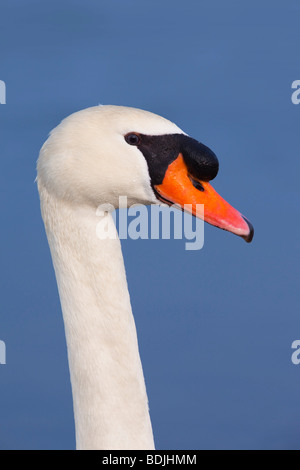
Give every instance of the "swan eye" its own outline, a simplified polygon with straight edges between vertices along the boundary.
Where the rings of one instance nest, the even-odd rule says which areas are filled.
[[[130,145],[138,145],[140,142],[140,138],[137,134],[133,133],[130,133],[125,136],[125,138],[126,142]]]

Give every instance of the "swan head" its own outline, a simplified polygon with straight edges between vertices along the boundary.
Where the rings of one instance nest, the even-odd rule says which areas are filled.
[[[211,224],[239,235],[249,242],[253,236],[253,228],[249,222],[214,191],[209,183],[218,173],[219,164],[216,155],[207,147],[183,132],[177,125],[162,117],[139,109],[104,105],[90,108],[74,113],[62,121],[60,125],[53,130],[41,150],[37,165],[38,183],[56,198],[74,204],[87,204],[96,207],[108,203],[118,209],[120,196],[126,196],[129,206],[133,204],[156,204],[162,201],[168,204],[188,205],[190,212],[196,215],[196,204],[204,204],[204,219]]]

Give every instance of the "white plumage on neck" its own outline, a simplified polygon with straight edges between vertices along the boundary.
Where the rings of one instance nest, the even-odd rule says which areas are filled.
[[[41,206],[56,275],[64,318],[73,395],[77,449],[153,449],[154,445],[143,373],[139,353],[135,325],[132,314],[119,238],[100,240],[96,237],[96,227],[99,220],[95,210],[87,206],[73,208],[71,204],[57,200],[47,193],[46,188],[40,187]],[[112,217],[108,215],[110,224],[114,224]]]

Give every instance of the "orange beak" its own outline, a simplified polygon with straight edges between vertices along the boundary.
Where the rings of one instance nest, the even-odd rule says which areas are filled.
[[[208,182],[200,181],[189,175],[188,170],[181,153],[176,160],[171,163],[167,169],[162,184],[154,186],[160,200],[168,204],[178,204],[183,210],[187,204],[186,210],[190,212],[194,215],[198,215],[197,210],[197,204],[204,204],[204,220],[210,224],[233,233],[244,238],[247,242],[251,242],[254,232],[252,225],[235,209],[218,194]]]

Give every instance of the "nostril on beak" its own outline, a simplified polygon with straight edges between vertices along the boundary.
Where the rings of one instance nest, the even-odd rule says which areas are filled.
[[[194,176],[188,175],[190,180],[195,188],[200,191],[204,191],[204,188],[201,183],[197,180],[192,177]]]

